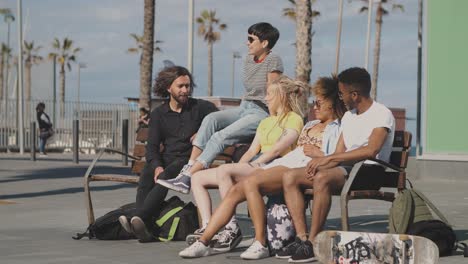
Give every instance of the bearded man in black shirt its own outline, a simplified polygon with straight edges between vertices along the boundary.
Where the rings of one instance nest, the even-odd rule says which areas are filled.
[[[152,226],[151,218],[158,215],[161,209],[162,204],[169,190],[156,182],[157,179],[170,179],[176,176],[183,167],[188,162],[192,148],[192,141],[199,128],[204,117],[212,112],[217,111],[215,105],[207,101],[191,98],[194,85],[192,76],[186,68],[178,66],[174,66],[163,69],[157,76],[154,89],[155,94],[162,97],[169,97],[168,101],[153,110],[150,117],[149,128],[149,137],[146,148],[146,164],[140,177],[136,198],[137,213],[129,223],[125,215],[119,218],[121,224],[127,232],[133,232],[142,243],[155,240],[148,228]]]

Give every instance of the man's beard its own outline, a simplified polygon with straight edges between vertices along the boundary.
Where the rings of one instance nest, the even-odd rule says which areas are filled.
[[[178,96],[172,96],[172,97],[177,103],[181,105],[185,105],[188,101],[189,95],[182,95]]]

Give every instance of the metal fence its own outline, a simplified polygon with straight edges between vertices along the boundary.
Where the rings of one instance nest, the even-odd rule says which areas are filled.
[[[29,150],[32,144],[31,136],[31,122],[36,122],[36,129],[38,130],[36,118],[36,105],[40,102],[44,102],[46,106],[45,112],[49,115],[55,131],[55,135],[47,142],[47,150],[66,151],[70,151],[72,147],[72,134],[73,120],[79,120],[79,147],[81,152],[88,153],[93,153],[97,149],[106,147],[121,149],[122,145],[122,120],[129,119],[129,149],[133,148],[138,117],[138,108],[125,104],[91,103],[82,102],[79,104],[72,101],[66,101],[63,106],[58,102],[43,100],[31,100],[29,101],[24,101],[23,107],[24,111],[24,145],[26,150]],[[19,124],[18,105],[17,100],[13,99],[5,100],[5,99],[0,102],[0,151],[17,151],[19,148]],[[39,143],[37,136],[34,140],[36,145]]]

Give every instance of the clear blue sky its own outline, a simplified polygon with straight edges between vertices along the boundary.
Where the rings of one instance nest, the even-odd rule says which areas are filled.
[[[124,97],[138,97],[139,82],[138,56],[126,53],[127,48],[134,46],[130,33],[143,33],[143,0],[82,0],[78,1],[50,0],[23,0],[24,32],[25,39],[42,46],[41,55],[47,57],[54,37],[69,37],[82,49],[77,58],[89,66],[81,71],[81,100],[99,102],[124,102]],[[273,51],[282,56],[285,66],[285,74],[294,76],[295,49],[292,44],[295,40],[295,24],[282,16],[282,9],[290,5],[287,0],[235,0],[229,1],[195,0],[195,17],[204,9],[216,9],[217,15],[228,27],[214,47],[214,96],[230,96],[232,55],[233,50],[246,56],[246,30],[251,24],[262,21],[270,22],[280,30],[282,36]],[[395,11],[384,18],[378,90],[378,100],[389,106],[406,108],[408,117],[415,117],[417,66],[417,1],[395,1],[405,6],[405,12]],[[186,0],[156,0],[156,38],[165,42],[161,44],[162,52],[154,55],[154,73],[162,67],[162,61],[167,59],[185,67],[187,62],[187,20],[188,8]],[[321,75],[329,75],[334,68],[338,0],[317,0],[314,8],[322,13],[314,22],[312,81]],[[344,14],[340,70],[353,66],[364,66],[364,59],[367,15],[357,13],[363,1],[344,1]],[[197,85],[195,96],[205,96],[207,92],[207,48],[202,39],[195,35],[194,48],[194,74]],[[48,61],[33,68],[33,98],[48,99],[52,94],[52,64]],[[77,68],[74,64],[72,71],[67,73],[66,92],[67,100],[76,100]],[[243,92],[241,81],[241,60],[236,60],[235,95],[240,96]],[[16,16],[16,0],[0,0],[0,8],[11,8]],[[0,22],[0,41],[6,42],[7,25]],[[12,25],[12,44],[16,53],[17,30],[16,23]],[[371,31],[375,33],[375,23]],[[374,38],[370,44],[373,49]],[[373,58],[371,53],[371,66]]]

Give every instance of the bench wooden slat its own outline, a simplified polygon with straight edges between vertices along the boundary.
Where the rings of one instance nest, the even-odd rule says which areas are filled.
[[[107,174],[103,175],[91,175],[90,178],[91,181],[112,181],[117,182],[134,183],[134,184],[138,183],[139,179],[139,177],[137,176],[117,175]]]
[[[143,171],[144,165],[145,167],[146,161],[144,160],[134,160],[133,162],[132,160],[132,165],[131,172],[134,174],[139,174]]]
[[[374,199],[382,200],[392,202],[395,198],[395,193],[391,192],[387,192],[371,190],[364,190],[362,191],[350,191],[349,196],[353,199],[369,199],[371,196],[373,200]]]
[[[149,128],[140,128],[137,133],[136,140],[137,141],[142,142],[146,142],[148,138],[149,132]]]
[[[146,145],[142,144],[135,144],[133,151],[133,155],[137,157],[144,157],[146,152]]]

